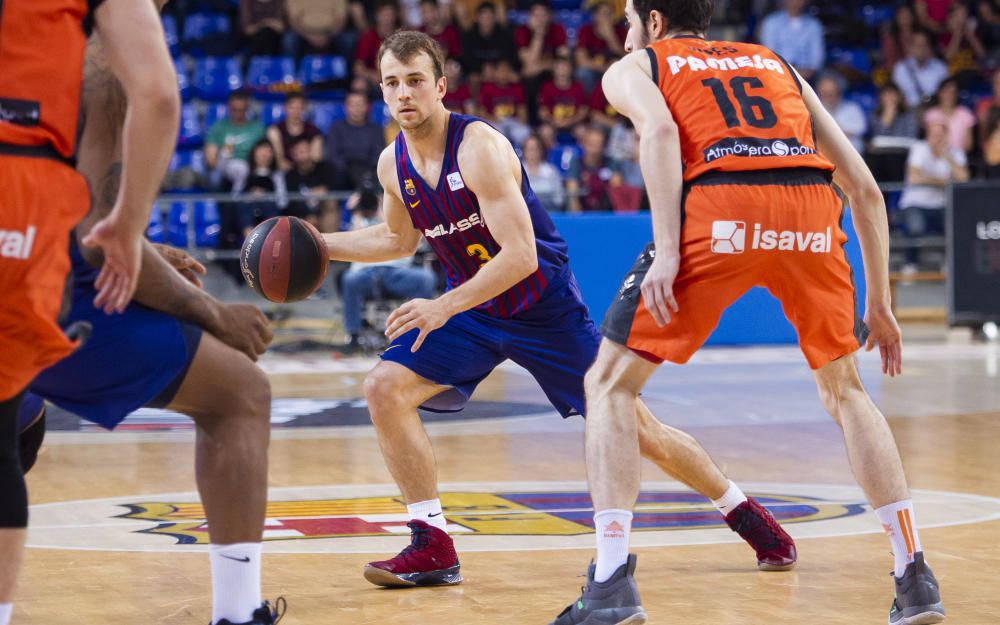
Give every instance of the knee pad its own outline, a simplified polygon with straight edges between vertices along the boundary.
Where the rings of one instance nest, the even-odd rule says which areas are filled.
[[[23,473],[27,473],[34,465],[37,459],[38,453],[43,442],[46,430],[45,409],[44,400],[28,392],[23,402],[18,415],[18,448],[20,465]]]
[[[0,403],[0,528],[26,528],[28,519],[27,494],[24,479],[18,456],[18,447],[17,424],[18,408],[21,403],[21,394],[11,399]]]

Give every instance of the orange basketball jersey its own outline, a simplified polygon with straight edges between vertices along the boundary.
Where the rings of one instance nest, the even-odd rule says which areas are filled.
[[[756,44],[707,41],[699,37],[682,36],[654,42],[646,49],[651,61],[653,75],[679,128],[685,181],[692,181],[708,171],[740,171],[802,167],[833,170],[834,166],[817,152],[812,119],[802,97],[798,78],[784,60],[771,50]]]
[[[72,157],[75,151],[84,53],[86,40],[82,25],[89,9],[99,3],[92,0],[0,0],[0,143],[21,146],[50,146],[64,158]]]

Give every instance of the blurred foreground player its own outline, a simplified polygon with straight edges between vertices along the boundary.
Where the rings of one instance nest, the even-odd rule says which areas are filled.
[[[416,410],[455,411],[463,409],[477,385],[498,365],[509,358],[529,370],[561,415],[584,414],[583,375],[596,356],[599,339],[568,263],[567,246],[533,192],[511,144],[499,132],[477,118],[449,112],[441,101],[447,89],[441,52],[429,36],[404,30],[387,38],[378,55],[384,99],[402,131],[380,157],[377,173],[384,189],[384,223],[359,230],[324,235],[331,259],[373,263],[413,255],[423,234],[447,273],[448,291],[438,299],[414,299],[398,308],[388,319],[386,332],[391,342],[363,386],[385,461],[404,497],[411,518],[412,544],[393,559],[369,563],[364,574],[371,583],[387,586],[454,584],[462,580],[459,563],[437,493],[434,453]],[[729,481],[692,437],[659,422],[640,400],[626,408],[641,422],[642,453],[673,477],[713,500],[729,525],[752,545],[762,569],[783,570],[795,565],[795,545],[768,512]]]
[[[90,339],[66,358],[41,373],[31,385],[21,416],[23,463],[34,457],[44,431],[44,414],[38,396],[103,427],[113,429],[131,412],[143,406],[163,407],[189,415],[196,425],[196,477],[209,528],[212,578],[212,624],[270,625],[278,614],[260,599],[261,538],[266,506],[267,454],[270,429],[270,386],[267,376],[253,363],[273,338],[265,317],[255,305],[222,304],[197,287],[204,268],[183,252],[142,242],[142,265],[134,297],[121,315],[107,316],[93,305],[95,278],[103,260],[97,249],[79,245],[93,225],[110,210],[120,184],[123,145],[121,141],[127,98],[109,65],[104,36],[94,34],[89,43],[84,67],[83,108],[84,125],[80,141],[78,168],[93,191],[91,210],[71,236],[72,294],[67,323],[88,322],[93,329]]]
[[[66,248],[69,232],[86,212],[87,184],[72,166],[76,143],[85,40],[84,23],[92,21],[107,40],[108,57],[132,103],[123,136],[127,156],[122,165],[123,182],[110,211],[92,230],[88,244],[102,248],[107,261],[95,282],[97,295],[94,305],[109,313],[123,310],[133,292],[140,265],[139,246],[148,215],[172,151],[178,120],[179,105],[174,72],[153,3],[125,0],[5,0],[0,17],[0,196],[0,289],[5,298],[0,306],[0,625],[9,623],[16,577],[22,560],[27,518],[27,495],[17,453],[16,415],[23,390],[40,371],[68,354],[75,346],[56,323],[69,262]]]
[[[586,437],[588,476],[596,513],[597,560],[581,598],[565,609],[553,624],[621,625],[646,622],[634,580],[635,556],[627,554],[629,527],[640,481],[638,425],[630,410],[647,380],[664,360],[684,364],[707,339],[725,309],[754,285],[764,285],[780,300],[799,337],[800,346],[814,373],[822,403],[843,430],[852,471],[890,537],[895,558],[895,596],[888,623],[914,625],[940,622],[945,617],[935,578],[924,561],[903,468],[889,426],[861,384],[854,353],[863,345],[880,348],[883,373],[893,376],[901,372],[901,332],[891,312],[888,279],[888,229],[884,199],[866,165],[806,82],[777,54],[759,45],[704,40],[714,6],[713,0],[630,0],[627,6],[629,55],[608,69],[602,85],[611,105],[631,119],[640,137],[640,162],[651,200],[654,238],[629,274],[601,327],[605,338],[586,380],[588,410]],[[834,179],[849,197],[863,255],[868,288],[864,323],[857,316],[852,272],[843,249],[846,236],[839,226],[844,206],[831,185]]]

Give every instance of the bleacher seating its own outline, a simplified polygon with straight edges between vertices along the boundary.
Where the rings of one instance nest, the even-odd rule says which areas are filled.
[[[269,126],[283,119],[284,115],[283,104],[280,102],[262,102],[260,108],[260,119],[265,126]]]
[[[226,118],[228,113],[227,104],[225,103],[210,103],[205,107],[204,118],[204,129],[209,130],[218,121]]]
[[[179,133],[178,134],[178,147],[189,149],[199,147],[204,143],[204,134],[196,106],[191,103],[184,103],[181,108]]]
[[[283,85],[287,88],[296,84],[295,60],[290,57],[279,57],[257,56],[250,59],[246,79],[246,85],[252,89],[256,97],[267,99],[284,99],[284,92],[280,89]]]
[[[181,59],[175,57],[174,62],[175,71],[177,75],[178,87],[182,100],[188,100],[191,96],[192,92],[186,67]]]
[[[218,243],[220,228],[220,217],[217,202],[210,200],[189,202],[177,201],[171,203],[167,217],[166,240],[169,244],[179,247],[187,247],[193,219],[194,244],[199,247],[215,247]]]
[[[170,15],[164,15],[162,18],[162,24],[167,45],[172,57],[177,58],[180,54],[181,50],[180,45],[180,41],[176,19]]]
[[[234,58],[203,57],[194,60],[192,76],[192,85],[196,96],[202,99],[212,101],[225,101],[231,91],[240,89],[243,85],[243,79],[239,61]]]
[[[299,67],[299,79],[304,88],[312,94],[316,96],[333,92],[335,87],[344,86],[348,78],[348,62],[343,57],[322,55],[310,55],[303,58]]]
[[[343,103],[339,102],[315,102],[310,105],[310,116],[311,120],[325,135],[333,122],[344,119],[346,115]]]
[[[219,13],[195,13],[185,17],[182,35],[182,42],[184,50],[193,56],[198,56],[220,54],[232,54],[234,46],[231,34],[231,24],[227,15]]]
[[[166,232],[163,221],[163,217],[160,206],[158,202],[154,202],[153,206],[150,213],[150,219],[146,231],[146,235],[149,240],[154,243],[166,243],[167,239]]]

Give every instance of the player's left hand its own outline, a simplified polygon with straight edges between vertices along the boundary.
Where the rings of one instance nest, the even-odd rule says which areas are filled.
[[[867,307],[864,320],[869,330],[869,334],[865,347],[865,351],[872,351],[877,344],[880,352],[883,374],[893,377],[902,373],[902,342],[901,331],[888,303],[874,305],[870,303]]]
[[[97,291],[93,305],[107,314],[123,312],[133,296],[137,285],[141,262],[141,232],[133,232],[111,214],[95,224],[81,242],[84,246],[101,248],[104,258],[103,264],[94,285]]]
[[[673,293],[673,284],[680,268],[680,256],[676,254],[657,253],[646,274],[641,285],[641,290],[645,306],[652,316],[659,327],[663,327],[671,322],[671,311],[678,312],[679,308]]]
[[[161,244],[153,244],[153,246],[164,260],[183,276],[187,280],[197,288],[203,288],[201,277],[207,274],[205,266],[185,251],[181,249]]]
[[[443,326],[451,317],[438,300],[418,299],[409,300],[398,308],[388,317],[385,333],[390,342],[412,330],[418,327],[419,333],[412,347],[411,352],[417,351],[429,333]]]

